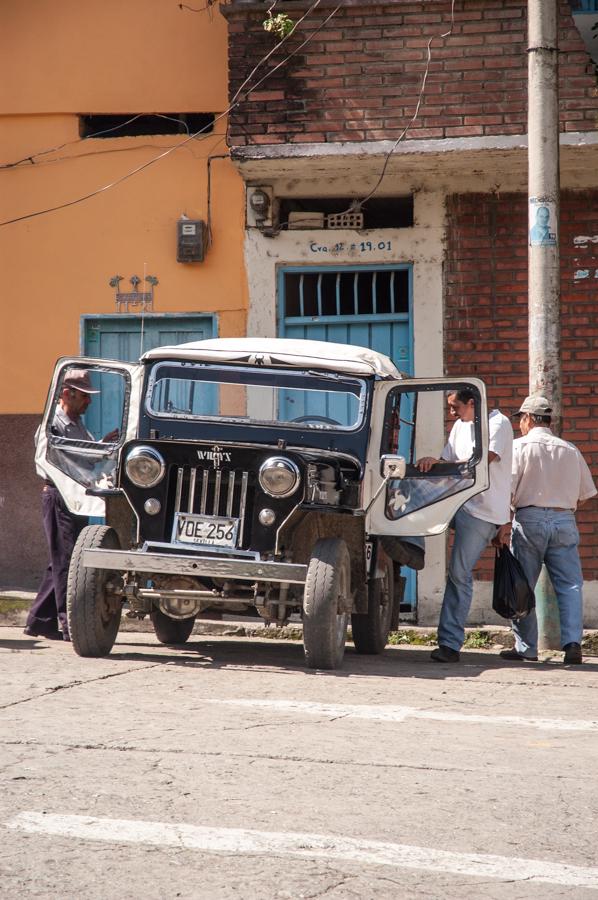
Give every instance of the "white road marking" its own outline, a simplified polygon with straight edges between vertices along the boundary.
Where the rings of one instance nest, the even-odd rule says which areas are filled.
[[[319,834],[286,832],[267,832],[248,829],[220,828],[169,823],[22,812],[7,823],[7,827],[27,832],[118,844],[135,843],[165,846],[213,853],[292,856],[299,858],[340,860],[372,865],[392,866],[401,869],[416,869],[476,877],[584,887],[598,889],[598,868],[576,866],[548,861],[474,853],[459,853],[394,843]]]
[[[423,709],[404,706],[386,705],[353,705],[325,704],[297,701],[254,699],[206,699],[202,702],[219,705],[228,705],[310,715],[327,716],[333,718],[348,718],[374,720],[393,722],[402,722],[409,718],[448,722],[460,722],[470,724],[490,724],[532,728],[555,731],[598,732],[598,720],[555,719],[520,716],[497,716],[470,714],[443,710]]]

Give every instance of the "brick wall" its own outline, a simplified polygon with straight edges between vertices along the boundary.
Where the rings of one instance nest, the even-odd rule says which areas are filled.
[[[381,3],[347,0],[322,29],[315,33],[339,0],[323,0],[278,50],[255,73],[240,94],[240,102],[230,115],[229,140],[230,145],[393,139],[399,136],[414,114],[426,64],[428,39],[449,30],[451,0],[400,1]],[[453,32],[446,38],[436,37],[432,45],[432,61],[418,118],[409,128],[406,139],[443,138],[525,133],[527,69],[526,0],[456,0]],[[596,81],[589,58],[572,18],[569,3],[562,0],[560,25],[561,129],[569,131],[596,131]],[[273,47],[277,40],[262,29],[266,5],[234,0],[222,9],[229,22],[230,97],[234,96],[254,67]],[[288,2],[275,7],[297,21],[310,5],[302,2]],[[246,91],[295,50],[295,54],[248,96]]]
[[[528,391],[527,346],[527,197],[520,194],[485,195],[467,194],[449,198],[448,220],[451,224],[447,249],[445,303],[445,361],[447,374],[462,372],[479,375],[487,385],[489,407],[496,406],[507,414],[515,410]],[[563,192],[561,199],[561,301],[563,400],[563,437],[576,443],[591,468],[598,486],[598,443],[596,439],[598,406],[598,191]],[[577,515],[582,538],[581,553],[586,579],[598,579],[598,500],[592,499]],[[477,576],[488,577],[493,554],[487,552]]]

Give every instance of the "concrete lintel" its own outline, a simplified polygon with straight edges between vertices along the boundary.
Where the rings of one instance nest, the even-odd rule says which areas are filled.
[[[526,149],[528,145],[528,134],[522,134],[402,141],[394,148],[394,141],[332,142],[268,144],[233,147],[231,151],[231,158],[240,164],[254,160],[301,159],[351,157],[359,158],[384,156],[392,150],[393,155],[434,154],[469,152],[480,150],[513,150]],[[560,135],[560,147],[598,146],[598,131],[594,132],[565,132]]]
[[[391,141],[308,143],[243,146],[231,148],[231,156],[245,182],[254,182],[266,179],[338,176],[341,171],[351,172],[353,176],[372,176],[379,168],[381,161],[392,151],[387,173],[390,176],[428,177],[432,174],[448,176],[468,174],[477,176],[484,173],[497,179],[512,179],[515,167],[527,170],[527,134],[512,136],[492,136],[404,141],[395,146]],[[571,133],[561,133],[560,140],[562,169],[564,174],[563,187],[576,186],[585,167],[587,177],[595,180],[596,160],[598,152],[598,132]],[[569,168],[573,176],[569,180]]]

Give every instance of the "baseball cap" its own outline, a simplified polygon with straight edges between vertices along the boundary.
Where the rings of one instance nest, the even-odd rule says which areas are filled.
[[[525,413],[533,415],[543,416],[550,415],[553,410],[547,398],[539,395],[530,395],[525,398],[519,410],[512,415],[514,416],[518,416]]]
[[[96,394],[101,392],[92,388],[88,370],[71,368],[66,371],[63,383],[63,387],[75,389],[88,394]]]

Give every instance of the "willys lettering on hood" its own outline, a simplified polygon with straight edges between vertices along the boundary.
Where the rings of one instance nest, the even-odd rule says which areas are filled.
[[[216,445],[210,449],[212,450],[197,450],[197,455],[199,460],[202,461],[208,460],[212,462],[214,469],[218,469],[223,462],[230,462],[232,457],[231,452],[224,450],[220,447]]]

